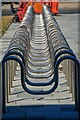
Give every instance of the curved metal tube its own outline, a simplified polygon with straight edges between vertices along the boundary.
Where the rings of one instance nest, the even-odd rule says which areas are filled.
[[[55,81],[54,88],[53,86],[50,90],[42,91],[43,90],[38,91],[34,90],[34,91],[27,88],[26,84],[25,83],[25,71],[23,62],[18,58],[14,56],[9,56],[4,58],[3,57],[2,64],[2,78],[4,82],[3,88],[3,90],[5,86],[5,82],[4,71],[4,66],[5,62],[10,61],[8,60],[13,60],[17,61],[20,65],[21,69],[21,84],[24,90],[29,93],[31,94],[40,95],[45,94],[49,94],[55,90],[58,84],[58,70],[57,68],[55,72],[56,74],[54,78],[57,79]],[[5,90],[4,89],[4,91],[5,91]],[[5,92],[4,93],[5,95]],[[5,103],[4,102],[4,104],[5,104]]]
[[[54,66],[58,58],[59,57],[63,54],[69,54],[75,57],[76,57],[74,53],[72,51],[66,50],[62,50],[64,51],[60,51],[55,57],[54,62]]]
[[[78,72],[77,70],[78,75],[78,79],[76,80],[75,78],[75,102],[76,110],[80,111],[80,93],[79,95],[80,91],[80,63],[77,59],[76,57],[72,56],[65,56],[61,57],[56,63],[55,66],[56,69],[62,61],[68,59],[73,60],[77,66]]]

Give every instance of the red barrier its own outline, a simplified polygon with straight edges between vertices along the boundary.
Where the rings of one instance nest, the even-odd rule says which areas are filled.
[[[34,8],[34,12],[37,13],[35,14],[42,13],[42,3],[40,2],[35,2],[33,6]]]
[[[20,2],[20,5],[16,14],[19,19],[19,22],[21,22],[24,16],[27,9],[27,3],[25,2]]]
[[[22,11],[22,10],[18,11],[17,11],[16,15],[18,16],[19,20],[19,22],[21,22],[23,18]]]
[[[58,9],[58,0],[52,0],[51,5],[51,12],[55,14],[56,16],[58,12],[59,12]]]
[[[28,6],[32,5],[34,9],[34,11],[36,14],[40,13],[38,14],[42,13],[42,8],[43,4],[44,4],[49,6],[52,13],[56,15],[57,15],[58,11],[59,13],[58,8],[58,0],[51,0],[53,1],[49,0],[52,2],[44,2],[44,0],[41,0],[41,2],[30,2],[32,1],[28,2],[20,2],[20,4],[18,10],[16,14],[18,17],[20,22],[21,22],[24,16]]]

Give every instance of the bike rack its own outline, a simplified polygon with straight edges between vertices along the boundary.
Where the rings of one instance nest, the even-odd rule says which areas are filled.
[[[21,82],[23,89],[27,92],[31,94],[40,95],[49,94],[53,92],[54,92],[58,85],[58,68],[62,61],[69,59],[73,61],[77,67],[78,73],[75,73],[76,77],[77,75],[77,81],[75,78],[75,100],[76,110],[80,111],[80,97],[79,93],[80,87],[80,73],[79,75],[80,69],[80,64],[77,58],[69,46],[56,21],[49,10],[50,9],[46,6],[43,6],[43,14],[38,15],[34,15],[34,12],[32,7],[30,6],[25,15],[21,24],[15,33],[5,54],[2,61],[2,73],[3,91],[3,112],[5,112],[6,99],[5,94],[5,63],[8,61],[13,60],[20,64],[21,70]],[[31,90],[27,87],[26,83],[32,86],[43,86],[54,85],[48,90]],[[40,79],[43,81],[41,82],[32,82],[28,79]],[[46,82],[43,82],[44,77],[46,79],[51,79]]]

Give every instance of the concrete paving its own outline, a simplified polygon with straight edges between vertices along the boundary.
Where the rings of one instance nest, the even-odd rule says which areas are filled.
[[[75,110],[74,101],[72,101],[72,94],[69,93],[69,87],[67,86],[67,82],[64,75],[63,71],[59,71],[59,83],[58,87],[55,92],[52,93],[48,95],[31,95],[25,92],[22,87],[21,85],[20,76],[20,70],[19,65],[16,72],[15,78],[13,82],[13,86],[11,89],[11,94],[9,97],[9,101],[10,102],[6,103],[6,113],[4,114],[3,115],[4,120],[11,119],[30,119],[30,120],[34,118],[35,120],[39,119],[43,120],[44,119],[58,119],[58,118],[62,120],[63,119],[77,120],[78,118],[78,114]],[[77,55],[78,51],[78,36],[77,38],[78,33],[77,28],[78,28],[78,24],[77,19],[78,21],[78,15],[76,14],[61,14],[55,17],[58,22],[59,25],[64,35],[69,43],[71,47]],[[4,35],[3,35],[1,43],[2,43],[2,49],[0,52],[2,52],[2,56],[3,56],[8,46],[11,39],[19,25],[19,23],[12,23],[11,25]],[[52,85],[47,88],[46,87],[42,89],[48,89],[53,86]],[[28,87],[30,88],[29,84]],[[35,89],[34,86],[33,89]],[[38,89],[37,87],[36,89]],[[1,58],[2,60],[2,57]]]
[[[20,23],[12,23],[8,29],[5,33],[0,39],[0,60],[1,62],[3,55],[4,57],[5,51],[6,51],[8,47],[12,37],[14,34]]]
[[[79,45],[78,47],[79,42],[79,38],[78,37],[79,33],[78,28],[79,23],[78,18],[78,14],[74,14],[76,13],[72,14],[59,14],[59,15],[55,17],[62,31],[62,32],[64,35],[70,46],[74,52],[77,56],[78,58],[78,49]]]
[[[20,79],[19,74],[20,73],[19,68],[17,72],[16,70],[16,74],[13,82],[13,86],[11,91],[12,91],[10,96],[9,97],[9,102],[5,105],[7,105],[6,109],[6,113],[3,116],[3,118],[9,119],[7,118],[12,118],[16,119],[15,118],[19,119],[20,118],[25,119],[30,118],[28,119],[35,118],[33,119],[39,118],[43,119],[43,118],[47,120],[48,119],[54,119],[52,118],[59,119],[73,119],[77,120],[78,113],[76,112],[75,111],[74,101],[72,101],[72,94],[69,93],[69,87],[67,85],[67,81],[65,80],[65,76],[62,71],[60,71],[59,78],[59,83],[58,87],[55,92],[52,93],[48,95],[31,95],[25,92],[22,88]],[[30,88],[28,84],[27,86]],[[35,89],[35,87],[32,88]],[[46,87],[45,88],[46,90]]]

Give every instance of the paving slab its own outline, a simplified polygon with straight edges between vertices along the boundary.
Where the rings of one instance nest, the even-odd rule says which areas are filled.
[[[0,51],[2,55],[2,57],[0,57],[0,62],[7,49],[11,40],[11,39],[13,36],[15,32],[18,28],[20,24],[21,23],[12,23],[7,30],[6,32],[5,30],[5,33],[0,39],[1,48],[0,46],[1,50]]]
[[[69,44],[72,49],[77,56],[78,58],[78,44],[79,40],[78,35],[79,31],[78,30],[78,23],[79,25],[78,20],[78,14],[74,14],[76,13],[72,14],[60,14],[60,15],[55,17],[61,29],[61,30]]]
[[[8,106],[7,111],[9,115],[10,113],[10,117],[12,115],[11,114],[16,112],[17,113],[18,110],[18,114],[20,112],[22,112],[21,117],[22,119],[24,114],[25,114],[25,118],[37,118],[35,119],[42,118],[49,119],[53,118],[53,117],[57,119],[60,118],[58,119],[69,118],[67,119],[72,118],[72,119],[75,118],[77,120],[77,112],[75,112],[74,105],[74,101],[72,101],[72,96],[73,95],[69,94],[69,88],[66,83],[65,76],[61,71],[60,77],[61,76],[63,76],[64,76],[64,80],[63,77],[62,77],[62,81],[60,78],[58,89],[57,92],[53,92],[52,94],[48,95],[40,95],[42,96],[31,95],[25,92],[22,88],[20,84],[20,79],[17,80],[17,83],[14,79],[13,84],[17,86],[18,87],[13,87],[16,94],[14,94],[14,91],[10,97],[11,98],[10,101],[11,101],[10,106],[8,102]],[[18,66],[18,72],[16,72],[16,75],[18,79],[19,68]],[[6,113],[4,117],[5,118],[7,118],[8,117]],[[18,118],[20,117],[16,114],[15,114],[16,118]],[[61,85],[65,83],[65,86]],[[17,93],[20,92],[21,89],[22,91],[21,93]],[[71,115],[74,114],[74,116]],[[13,116],[11,117],[12,119],[13,117]],[[61,84],[60,82],[61,80]],[[15,78],[16,80],[16,77]]]

